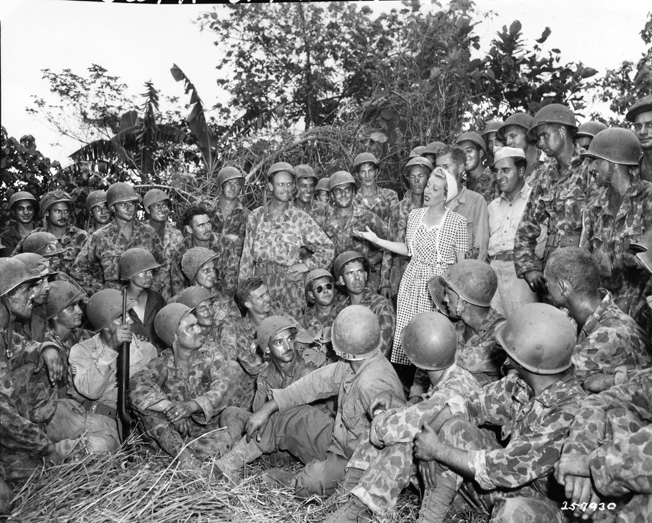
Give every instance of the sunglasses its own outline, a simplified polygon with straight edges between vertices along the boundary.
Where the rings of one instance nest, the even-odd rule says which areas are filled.
[[[333,285],[332,283],[328,283],[323,286],[319,286],[314,289],[315,292],[320,294],[325,290],[331,290],[333,289]]]

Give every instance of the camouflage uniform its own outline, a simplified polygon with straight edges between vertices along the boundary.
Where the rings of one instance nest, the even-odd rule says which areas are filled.
[[[196,247],[192,236],[186,236],[181,242],[175,245],[170,256],[170,267],[171,289],[173,295],[176,296],[192,284],[183,273],[181,264],[183,256],[189,249]],[[225,246],[217,234],[212,233],[207,248],[218,256],[214,261],[217,267],[217,260],[226,257]],[[214,288],[222,292],[224,285],[222,274],[218,268],[218,273]]]
[[[500,190],[496,182],[494,174],[492,170],[488,165],[484,169],[482,174],[479,178],[475,179],[466,174],[466,188],[481,195],[488,204],[500,195]]]
[[[359,190],[353,197],[353,202],[374,213],[385,223],[387,223],[391,207],[399,201],[398,195],[394,190],[378,187],[377,188],[375,196],[369,198],[363,197]]]
[[[147,435],[153,438],[165,452],[174,457],[178,455],[185,446],[186,441],[195,440],[188,445],[202,459],[224,452],[232,443],[226,431],[219,431],[219,412],[241,399],[233,396],[234,389],[232,385],[238,378],[238,363],[227,360],[216,351],[204,346],[192,353],[189,372],[176,367],[173,350],[164,350],[159,357],[149,362],[147,366],[130,379],[130,394],[133,406],[137,411],[144,425]],[[190,433],[184,439],[173,424],[168,421],[163,413],[147,410],[152,406],[166,401],[175,402],[195,401],[201,409],[190,416]]]
[[[0,236],[0,245],[4,245],[4,248],[0,248],[0,257],[10,257],[18,244],[22,241],[23,238],[18,231],[16,223],[12,223],[10,226],[3,230]]]
[[[617,523],[644,523],[650,521],[652,516],[652,427],[652,369],[646,369],[635,374],[629,382],[598,394],[592,395],[584,400],[572,426],[563,450],[564,455],[582,454],[590,457],[590,472],[594,487],[600,494],[617,502]]]
[[[327,318],[319,318],[317,314],[317,306],[309,307],[305,311],[301,325],[316,342],[302,349],[302,355],[305,360],[319,367],[337,360],[337,357],[332,353],[330,339],[330,334],[333,323],[337,315],[338,311],[336,304],[333,304],[330,314]]]
[[[323,228],[325,218],[330,206],[313,198],[308,206],[304,207],[301,206],[295,198],[293,205],[294,207],[307,213],[319,226]]]
[[[536,179],[517,232],[514,244],[514,261],[517,274],[522,278],[524,273],[534,270],[542,271],[548,257],[557,247],[578,246],[582,225],[582,212],[587,202],[588,164],[580,155],[582,149],[578,146],[575,150],[568,168],[561,169],[557,161],[552,161],[542,168]],[[548,228],[548,242],[545,249],[543,259],[536,256],[535,251],[541,228],[544,223]]]
[[[231,296],[235,295],[239,270],[239,266],[245,238],[247,219],[250,213],[239,200],[235,207],[225,218],[218,203],[211,217],[213,233],[219,236],[223,249],[223,255],[214,261],[219,272],[219,277],[222,283],[221,290]]]
[[[271,218],[266,204],[253,211],[247,219],[246,236],[240,265],[239,282],[256,275],[263,278],[270,294],[274,314],[286,315],[300,320],[306,304],[303,280],[300,276],[294,281],[289,280],[286,275],[288,268],[303,262],[310,270],[320,267],[328,267],[332,263],[334,250],[332,242],[316,223],[304,212],[297,209],[290,205],[277,221]],[[301,259],[301,247],[306,247],[313,253],[305,259]]]
[[[381,342],[381,352],[387,356],[391,353],[396,324],[396,314],[390,301],[386,298],[378,294],[375,294],[366,286],[362,294],[362,298],[359,304],[368,308],[375,314],[380,324]],[[351,304],[351,299],[347,296],[335,303],[335,316],[345,308]]]
[[[376,415],[371,424],[370,437],[359,444],[353,454],[346,468],[364,471],[356,486],[351,492],[376,514],[381,515],[394,510],[398,497],[415,473],[413,462],[413,440],[422,429],[423,424],[433,419],[446,405],[448,398],[455,395],[466,397],[480,393],[480,387],[472,375],[457,365],[450,366],[436,384],[431,386],[421,402],[401,409],[391,409]]]
[[[637,241],[644,233],[652,227],[652,183],[640,180],[638,171],[629,186],[614,217],[609,209],[609,190],[602,191],[590,201],[582,216],[582,231],[580,246],[589,250],[600,265],[603,286],[612,293],[615,303],[626,313],[635,318],[646,305],[644,291],[647,283],[650,279],[650,274],[638,264],[633,254],[628,252],[630,244]]]
[[[148,250],[162,266],[155,273],[153,287],[166,298],[170,297],[169,276],[169,261],[165,255],[162,242],[154,230],[149,226],[137,220],[133,220],[133,231],[130,239],[126,238],[120,231],[114,219],[90,236],[81,249],[70,271],[70,275],[79,282],[89,296],[104,288],[121,289],[121,283],[119,273],[119,260],[122,253],[128,249],[135,247],[140,247]]]

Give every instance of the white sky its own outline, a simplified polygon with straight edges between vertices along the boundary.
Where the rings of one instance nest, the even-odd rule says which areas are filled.
[[[198,14],[211,8],[205,5],[193,5],[191,0],[184,0],[182,5],[144,5],[136,3],[122,4],[57,0],[0,0],[1,40],[1,120],[10,136],[35,135],[38,149],[51,159],[67,163],[66,156],[77,148],[78,144],[63,140],[37,120],[26,114],[25,108],[31,105],[31,93],[44,97],[49,94],[46,81],[42,79],[41,69],[48,68],[55,72],[68,68],[81,76],[92,63],[99,64],[126,83],[133,94],[142,93],[145,80],[152,80],[162,94],[184,98],[182,84],[174,82],[169,71],[173,63],[177,64],[195,84],[205,104],[209,107],[217,102],[218,91],[215,82],[219,73],[215,67],[218,52],[210,32],[200,32],[197,24],[192,23]],[[522,22],[524,34],[530,42],[539,37],[547,25],[553,33],[544,46],[560,48],[563,63],[580,61],[601,71],[618,66],[623,60],[638,61],[645,47],[639,34],[652,7],[650,0],[544,0],[476,0],[477,10],[496,12],[494,18],[476,27],[476,33],[482,37],[484,51],[499,28],[517,18]],[[402,5],[398,2],[369,2],[378,10]],[[51,146],[59,140],[62,146]]]

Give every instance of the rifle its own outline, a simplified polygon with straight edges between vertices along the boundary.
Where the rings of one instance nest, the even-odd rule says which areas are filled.
[[[135,425],[135,421],[130,413],[129,404],[129,378],[130,356],[130,342],[124,342],[119,349],[117,361],[117,410],[120,421],[121,429],[121,439],[123,442],[128,439]],[[127,288],[123,289],[122,318],[122,323],[125,324],[127,320]]]

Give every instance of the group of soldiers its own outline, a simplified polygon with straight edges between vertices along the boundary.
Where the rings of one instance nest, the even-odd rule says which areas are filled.
[[[372,521],[394,511],[400,493],[412,483],[421,493],[420,522],[442,522],[451,506],[468,506],[491,515],[491,521],[570,521],[574,518],[641,523],[652,517],[652,95],[638,100],[626,114],[634,131],[590,121],[579,126],[570,107],[550,103],[533,116],[519,112],[480,131],[463,132],[450,145],[437,141],[412,149],[400,178],[407,189],[403,197],[377,184],[382,165],[371,152],[356,155],[351,169],[320,178],[311,166],[275,162],[267,172],[266,203],[250,212],[240,198],[246,175],[234,166],[223,167],[216,176],[219,193],[212,201],[192,203],[178,216],[171,216],[171,192],[157,186],[140,196],[130,183],[119,182],[87,196],[88,228],[72,225],[73,198],[63,190],[52,190],[38,199],[26,191],[13,192],[8,203],[12,219],[0,236],[0,480],[0,512],[11,512],[11,487],[37,470],[92,453],[115,451],[130,431],[123,421],[133,413],[144,440],[210,480],[238,481],[249,463],[267,454],[272,464],[303,463],[299,474],[277,466],[264,472],[265,483],[291,486],[298,497],[333,496],[338,508],[326,518],[331,523]],[[414,314],[397,333],[396,299],[416,239],[406,232],[410,214],[431,205],[443,188],[447,210],[456,212],[465,231],[462,256],[418,290],[428,309]],[[128,376],[120,375],[118,362],[128,354]],[[425,224],[439,239],[440,225]]]

